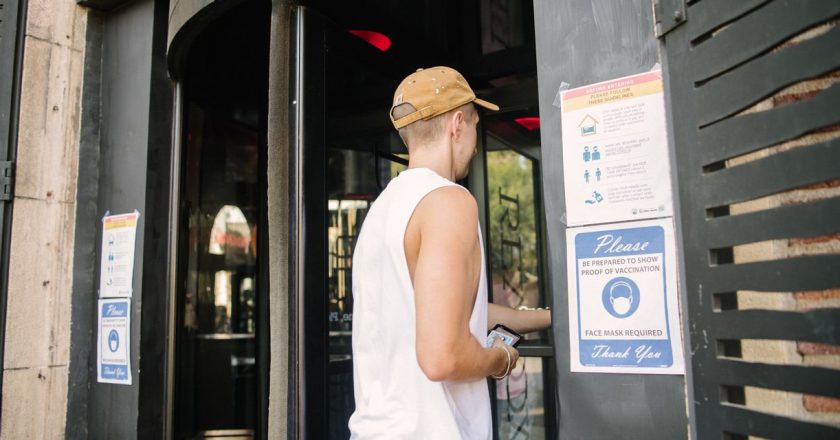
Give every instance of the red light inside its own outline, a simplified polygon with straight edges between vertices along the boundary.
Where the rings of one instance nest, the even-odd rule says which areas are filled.
[[[350,33],[364,40],[381,51],[384,52],[388,50],[391,45],[391,41],[389,37],[379,32],[366,30],[349,30]]]
[[[522,117],[514,119],[517,124],[530,131],[532,131],[540,128],[540,117]]]

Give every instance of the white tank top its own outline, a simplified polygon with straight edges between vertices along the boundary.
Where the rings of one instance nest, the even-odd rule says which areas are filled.
[[[411,168],[393,179],[372,205],[365,219],[355,247],[353,262],[353,279],[354,315],[352,336],[355,398],[356,408],[349,422],[352,439],[489,439],[493,436],[489,394],[486,380],[451,382],[432,382],[423,374],[416,357],[416,322],[414,292],[405,256],[404,237],[408,222],[419,202],[431,191],[445,186],[458,185],[425,168]],[[482,346],[487,333],[487,302],[484,251],[479,227],[477,229],[482,257],[480,278],[474,306],[470,318],[470,331]]]

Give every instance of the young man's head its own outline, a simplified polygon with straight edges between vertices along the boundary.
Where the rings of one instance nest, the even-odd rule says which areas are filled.
[[[410,156],[422,149],[435,149],[441,154],[448,152],[451,156],[452,163],[457,179],[466,176],[470,160],[475,153],[476,141],[476,127],[479,118],[475,104],[491,110],[498,110],[498,106],[477,98],[463,76],[453,69],[446,67],[434,67],[427,69],[419,69],[404,79],[396,90],[390,114],[392,122],[408,148]]]

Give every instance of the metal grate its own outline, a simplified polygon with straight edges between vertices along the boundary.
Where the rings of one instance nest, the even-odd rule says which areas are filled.
[[[840,236],[840,49],[840,1],[702,0],[688,3],[685,22],[662,36],[677,163],[685,269],[683,284],[686,293],[694,396],[694,420],[699,438],[837,438],[840,433],[840,413],[811,411],[805,403],[810,398],[826,399],[839,409],[840,383]],[[812,365],[802,347],[815,343],[827,349],[822,366]],[[806,304],[800,299],[815,291],[832,300]]]

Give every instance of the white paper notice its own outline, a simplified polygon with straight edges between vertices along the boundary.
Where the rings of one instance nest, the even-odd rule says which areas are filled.
[[[135,243],[136,231],[138,220],[140,214],[136,211],[132,213],[116,215],[106,215],[103,219],[103,230],[101,254],[99,298],[128,297],[132,296],[132,282],[134,267]]]
[[[97,365],[97,381],[104,383],[125,384],[130,385],[132,381],[130,366],[130,299],[103,299],[98,302]]]
[[[571,357],[571,371],[578,372],[657,374],[684,374],[684,363],[679,316],[673,224],[671,218],[665,219],[567,229],[568,270],[570,286],[569,303],[569,322]]]
[[[565,192],[568,226],[574,226],[672,216],[672,206],[662,79],[660,71],[654,71],[564,91],[562,98],[562,132]]]

